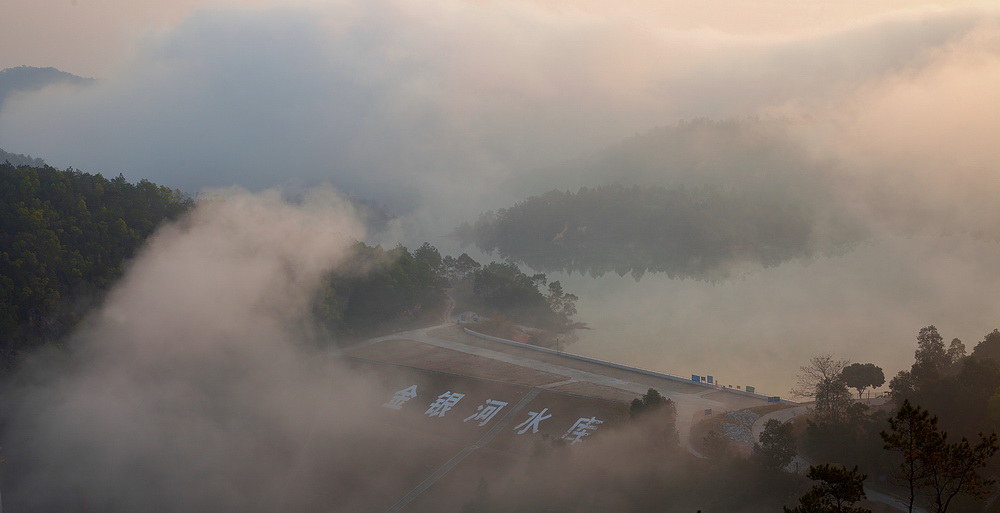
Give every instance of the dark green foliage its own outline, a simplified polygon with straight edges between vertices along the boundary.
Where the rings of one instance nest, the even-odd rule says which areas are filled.
[[[515,264],[493,263],[483,267],[464,253],[457,258],[449,256],[442,257],[437,249],[426,242],[411,253],[402,245],[388,251],[379,246],[368,246],[360,242],[355,245],[353,263],[345,267],[351,270],[336,272],[321,292],[316,308],[318,316],[331,334],[350,339],[367,336],[380,332],[409,328],[439,318],[446,301],[445,289],[450,285],[460,290],[458,299],[485,314],[500,319],[509,316],[512,321],[537,327],[561,330],[570,329],[569,315],[575,312],[575,296],[564,292],[556,281],[549,288],[549,296],[543,296],[538,287],[546,282],[545,275],[526,276]]]
[[[893,397],[899,400],[908,399],[936,412],[940,416],[942,424],[948,431],[963,436],[972,436],[983,430],[995,430],[1000,424],[989,415],[988,401],[1000,384],[1000,362],[989,355],[994,344],[1000,345],[1000,332],[989,333],[976,347],[971,356],[959,359],[957,364],[947,352],[942,353],[943,343],[939,343],[941,338],[934,326],[923,329],[918,337],[917,358],[910,373],[902,372],[889,384],[893,391]]]
[[[921,329],[917,337],[918,348],[915,352],[915,361],[911,370],[917,388],[928,387],[938,380],[945,376],[947,370],[950,366],[951,360],[944,345],[943,339],[934,324]]]
[[[655,447],[676,450],[679,446],[679,436],[676,429],[676,404],[671,400],[663,396],[655,389],[649,388],[643,396],[633,399],[630,405],[629,413],[631,419],[642,423],[646,432],[651,433],[650,439],[655,441]]]
[[[868,472],[882,466],[882,445],[878,434],[885,426],[884,414],[880,413],[869,414],[866,404],[854,403],[849,406],[840,420],[834,421],[817,419],[808,421],[804,438],[804,450],[810,459],[817,461],[844,461],[859,465]]]
[[[796,455],[795,441],[792,424],[779,421],[775,419],[771,419],[766,422],[758,443],[754,444],[752,460],[763,467],[780,470],[789,465]]]
[[[994,432],[987,436],[980,435],[980,441],[973,445],[964,436],[959,442],[951,443],[947,440],[948,434],[938,428],[938,418],[920,407],[905,401],[897,413],[889,422],[891,431],[881,433],[886,449],[899,452],[902,459],[894,475],[908,487],[910,507],[914,505],[919,490],[923,490],[930,495],[936,513],[945,513],[958,495],[963,494],[973,497],[986,497],[990,492],[994,481],[980,476],[979,471],[986,466],[998,450],[997,437]]]
[[[413,257],[420,264],[425,266],[437,275],[444,276],[444,264],[440,253],[436,247],[432,246],[427,242],[425,242],[413,252]]]
[[[853,403],[853,398],[842,378],[838,376],[837,378],[823,380],[817,385],[815,399],[815,411],[817,420],[823,422],[839,423],[845,421],[849,410]]]
[[[991,358],[1000,363],[1000,330],[994,329],[991,333],[987,334],[982,341],[977,344],[974,349],[972,354],[972,358],[979,359]]]
[[[526,275],[513,263],[492,262],[472,272],[472,289],[474,306],[488,315],[503,315],[519,323],[534,327],[547,329],[559,332],[568,330],[574,327],[569,318],[575,311],[576,296],[564,292],[558,282],[554,282],[555,287],[550,287],[548,296],[543,295],[538,289],[548,281],[544,274]]]
[[[963,342],[959,338],[954,338],[950,344],[947,353],[952,365],[960,363],[966,356],[966,348]],[[1000,337],[1000,332],[998,332],[998,337]]]
[[[1000,419],[1000,372],[1000,365],[990,357],[961,357],[961,345],[953,343],[951,353],[944,350],[943,338],[932,325],[920,331],[914,370],[899,372],[891,381],[892,397],[902,405],[886,431],[883,413],[866,414],[864,404],[851,404],[840,421],[819,418],[807,422],[804,450],[808,457],[821,461],[844,461],[857,464],[868,473],[893,474],[914,502],[921,496],[927,496],[934,503],[932,511],[958,510],[971,511],[973,498],[980,494],[989,482],[979,474],[996,450],[994,435],[979,436],[976,443],[967,441],[979,432],[993,430]],[[941,414],[941,422],[922,408],[912,406],[918,400]],[[966,437],[957,442],[949,442],[945,430]],[[851,377],[846,367],[839,377]]]
[[[839,465],[824,464],[810,467],[807,477],[817,482],[812,489],[800,498],[798,506],[792,509],[784,508],[785,513],[872,513],[867,509],[853,506],[853,504],[865,498],[863,484],[867,476],[859,473],[856,465],[852,470]]]
[[[674,408],[673,402],[660,394],[656,389],[649,388],[647,392],[639,398],[633,399],[630,405],[630,417],[633,419],[640,417],[643,413],[656,410],[663,407]]]
[[[858,392],[858,398],[861,399],[864,391],[869,387],[874,388],[882,386],[885,382],[885,377],[882,368],[870,363],[863,364],[855,363],[845,367],[841,373],[841,378],[846,385],[851,388],[855,388]]]
[[[18,167],[0,163],[0,367],[9,368],[19,355],[43,344],[57,342],[67,335],[92,305],[99,301],[110,285],[121,276],[124,264],[163,221],[177,218],[192,202],[180,192],[143,180],[136,184],[129,183],[120,175],[112,180],[74,170],[60,171],[50,167]]]
[[[882,431],[881,435],[886,450],[899,451],[902,457],[902,461],[894,473],[894,477],[905,485],[909,492],[909,507],[912,512],[920,479],[926,472],[926,463],[921,457],[921,452],[927,441],[936,436],[938,419],[919,407],[913,407],[908,400],[903,403],[895,417],[889,420],[891,432]]]
[[[564,315],[567,319],[577,313],[576,306],[576,302],[578,298],[576,295],[564,292],[561,284],[558,280],[548,284],[548,292],[546,299],[551,310],[557,314]]]
[[[2,149],[0,149],[0,163],[8,162],[16,167],[22,166],[26,166],[40,168],[46,166],[45,161],[39,158],[34,158],[29,155],[25,155],[6,152]]]
[[[456,281],[465,280],[471,277],[475,271],[481,268],[481,265],[473,259],[466,253],[462,253],[459,257],[446,256],[442,259],[442,263],[445,275],[449,280]]]
[[[405,328],[438,316],[445,305],[447,281],[441,274],[440,259],[436,249],[426,243],[413,254],[401,245],[388,252],[380,246],[371,246],[358,242],[354,246],[353,264],[346,267],[352,271],[336,272],[321,292],[316,308],[320,320],[331,334],[344,338],[363,337],[379,331]]]
[[[906,370],[900,370],[894,378],[891,379],[889,385],[892,397],[896,400],[899,401],[911,396],[916,391],[911,372]]]
[[[730,278],[730,265],[740,262],[751,262],[764,266],[774,266],[793,258],[808,257],[814,253],[816,213],[811,205],[794,196],[768,197],[766,202],[752,193],[709,187],[667,189],[662,187],[607,185],[594,188],[582,188],[575,193],[554,190],[532,197],[509,208],[483,214],[474,225],[465,224],[456,229],[455,235],[464,244],[472,243],[487,253],[497,252],[502,257],[545,271],[581,272],[597,277],[609,272],[640,278],[645,272],[663,272],[672,277],[714,280]]]
[[[958,376],[952,380],[948,382],[949,387],[941,387],[942,403],[948,403],[947,395],[953,395],[951,403],[954,407],[956,414],[960,412],[967,414],[958,419],[963,423],[982,426],[986,418],[981,415],[983,408],[996,388],[1000,386],[1000,361],[989,358],[981,359],[969,358],[963,361]]]
[[[493,262],[474,272],[473,290],[477,296],[487,303],[497,308],[510,309],[526,304],[530,308],[536,308],[545,303],[545,297],[539,292],[538,287],[545,284],[546,280],[544,274],[526,275],[513,263]]]
[[[1000,387],[997,387],[987,401],[987,411],[990,423],[994,426],[1000,424]]]
[[[702,441],[702,445],[701,454],[709,459],[718,461],[731,458],[735,456],[736,450],[731,440],[713,429],[707,432]]]

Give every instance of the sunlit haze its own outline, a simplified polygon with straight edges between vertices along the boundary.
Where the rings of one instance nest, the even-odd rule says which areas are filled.
[[[427,239],[447,252],[461,251],[446,236],[456,224],[547,190],[615,182],[668,185],[679,182],[667,161],[656,174],[620,176],[613,169],[583,177],[571,164],[651,129],[695,119],[736,120],[753,132],[760,118],[788,125],[768,145],[790,172],[829,169],[827,186],[842,203],[865,215],[878,230],[936,224],[935,233],[968,231],[996,241],[999,147],[992,141],[1000,126],[1000,12],[991,3],[945,2],[624,2],[609,6],[599,2],[325,2],[211,1],[149,2],[15,0],[5,8],[0,66],[52,66],[99,81],[86,87],[58,87],[9,97],[0,113],[0,141],[5,149],[40,156],[52,165],[152,180],[193,193],[204,187],[302,188],[324,183],[387,206],[398,217],[394,231],[374,236],[379,243],[417,245]],[[751,276],[762,283],[718,285],[650,279],[640,285],[609,279],[601,295],[582,294],[579,309],[596,330],[585,334],[578,349],[630,361],[641,347],[643,360],[679,374],[710,363],[689,346],[712,348],[711,361],[736,379],[783,387],[794,373],[786,368],[812,353],[845,345],[844,357],[878,359],[846,348],[875,347],[887,368],[907,366],[913,333],[925,324],[953,325],[962,340],[978,338],[997,322],[997,307],[983,300],[996,285],[992,273],[965,278],[966,270],[993,260],[994,243],[960,238],[942,256],[920,248],[941,243],[912,238],[873,242],[871,260],[851,254]],[[706,149],[723,164],[717,174],[762,173],[730,134],[706,134],[702,145],[675,159],[695,163]],[[899,266],[892,258],[906,258],[911,272],[901,278],[928,292],[915,299],[897,283],[845,285],[871,265]],[[765,377],[727,361],[728,343],[779,355]],[[647,312],[716,297],[677,326]],[[767,296],[816,298],[809,315],[790,316],[783,301],[766,301]],[[883,300],[885,307],[848,314],[834,300],[855,305]],[[957,302],[967,302],[972,319],[952,319]],[[912,302],[899,323],[880,317]],[[836,293],[823,292],[823,281],[837,283]],[[683,328],[682,340],[660,335]],[[638,335],[625,327],[651,324]]]

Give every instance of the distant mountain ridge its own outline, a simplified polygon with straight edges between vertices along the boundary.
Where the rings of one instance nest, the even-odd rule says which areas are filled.
[[[20,154],[7,152],[0,148],[0,163],[9,162],[15,167],[25,165],[35,167],[44,167],[47,165],[42,158],[35,158],[29,155]]]
[[[34,91],[50,85],[62,83],[79,84],[92,83],[95,79],[82,77],[50,67],[43,68],[26,66],[19,66],[0,70],[0,109],[8,96],[18,91]]]

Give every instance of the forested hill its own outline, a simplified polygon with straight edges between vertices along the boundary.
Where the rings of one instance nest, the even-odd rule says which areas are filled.
[[[21,358],[48,344],[60,345],[122,275],[124,265],[163,222],[179,218],[194,202],[181,192],[143,180],[133,185],[120,176],[113,179],[77,171],[4,163],[0,165],[0,376],[15,367]],[[461,306],[539,328],[564,332],[580,324],[573,322],[575,296],[563,291],[559,282],[550,283],[545,295],[538,288],[548,283],[544,275],[527,276],[512,264],[481,265],[464,254],[458,258],[444,257],[427,243],[412,252],[401,246],[388,250],[358,242],[353,249],[357,265],[347,266],[351,271],[334,272],[319,288],[315,309],[316,319],[331,337],[348,340],[368,336],[383,330],[398,330],[431,321],[437,322],[446,304],[445,288],[455,287]]]
[[[711,186],[666,188],[654,186],[635,186],[608,185],[594,188],[582,188],[576,193],[555,190],[529,198],[509,208],[483,214],[475,224],[462,224],[454,233],[462,244],[474,243],[480,249],[543,271],[573,271],[599,276],[611,271],[621,275],[630,273],[637,279],[647,272],[663,272],[672,277],[717,280],[730,278],[736,265],[747,263],[765,267],[777,265],[785,261],[850,246],[864,238],[861,226],[846,216],[831,215],[805,199]]]
[[[8,96],[16,92],[37,90],[50,85],[62,83],[75,84],[83,84],[93,82],[95,79],[85,78],[50,67],[44,68],[25,66],[19,66],[0,70],[0,108]]]
[[[7,152],[0,148],[0,163],[8,162],[15,166],[23,166],[21,165],[36,167],[42,167],[46,166],[44,160],[26,155]]]
[[[175,218],[190,206],[191,200],[180,192],[143,180],[133,185],[120,176],[112,179],[73,170],[62,171],[49,167],[16,166],[0,162],[0,369],[10,366],[19,353],[32,350],[39,345],[60,340],[101,297],[110,284],[121,275],[123,263],[163,221]]]

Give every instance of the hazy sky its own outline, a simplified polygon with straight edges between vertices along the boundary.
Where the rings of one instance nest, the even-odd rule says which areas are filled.
[[[972,151],[970,159],[993,157],[989,135],[1000,109],[992,84],[998,73],[998,9],[969,3],[772,1],[768,2],[623,2],[610,7],[603,2],[322,1],[32,1],[8,0],[0,40],[0,68],[17,65],[49,66],[102,79],[96,86],[73,90],[52,90],[9,99],[0,113],[0,148],[44,158],[53,165],[149,179],[194,193],[203,186],[305,186],[328,181],[350,193],[379,200],[402,214],[445,202],[457,218],[512,202],[511,184],[532,183],[539,169],[656,127],[698,117],[720,119],[758,116],[813,120],[795,130],[810,150],[844,160],[866,145],[864,158],[938,158],[937,147],[949,148],[949,158]],[[442,222],[443,214],[423,210],[427,222]]]
[[[135,57],[142,43],[170,32],[200,11],[222,8],[231,8],[243,11],[281,6],[316,10],[335,22],[328,29],[331,36],[336,37],[336,24],[350,19],[363,10],[362,3],[342,0],[177,0],[170,2],[155,0],[6,0],[0,45],[6,50],[0,57],[0,69],[18,65],[52,66],[80,75],[107,78]],[[647,31],[676,31],[715,37],[756,38],[763,40],[796,37],[837,30],[863,19],[909,10],[938,9],[973,5],[977,2],[908,0],[820,2],[801,0],[770,0],[750,3],[727,0],[712,0],[694,3],[675,0],[634,0],[610,3],[592,0],[500,1],[473,1],[436,2],[434,7],[426,3],[371,1],[369,5],[396,5],[411,12],[410,22],[415,24],[434,19],[446,25],[448,19],[439,17],[440,9],[452,12],[471,11],[478,16],[515,16],[526,22],[544,21],[557,31],[612,20],[632,24]]]
[[[450,252],[456,248],[445,236],[456,224],[554,186],[567,189],[620,179],[615,170],[595,174],[573,165],[630,136],[695,118],[735,121],[740,130],[707,131],[679,145],[663,164],[626,177],[632,183],[676,184],[702,173],[745,181],[755,173],[815,173],[838,203],[863,215],[882,238],[853,255],[774,269],[726,286],[661,279],[580,281],[580,314],[599,328],[586,336],[632,341],[611,353],[641,361],[651,346],[662,369],[682,374],[703,361],[656,341],[673,328],[698,344],[716,344],[726,333],[746,334],[762,355],[778,354],[793,367],[826,348],[852,359],[870,359],[856,340],[896,344],[877,353],[895,371],[911,362],[913,338],[921,327],[936,322],[946,337],[960,336],[969,347],[1000,322],[1000,306],[994,305],[996,244],[1000,237],[1000,144],[1000,10],[994,2],[846,1],[592,1],[451,1],[5,0],[0,29],[0,66],[52,66],[100,81],[84,88],[58,87],[8,98],[0,112],[0,148],[46,159],[52,165],[152,181],[195,193],[203,187],[239,185],[255,191],[275,186],[296,189],[328,183],[350,194],[379,201],[402,216],[384,241],[416,245],[426,239]],[[668,316],[652,314],[668,305],[688,305]],[[634,331],[634,310],[649,312]],[[787,375],[774,378],[775,388],[793,380]]]

